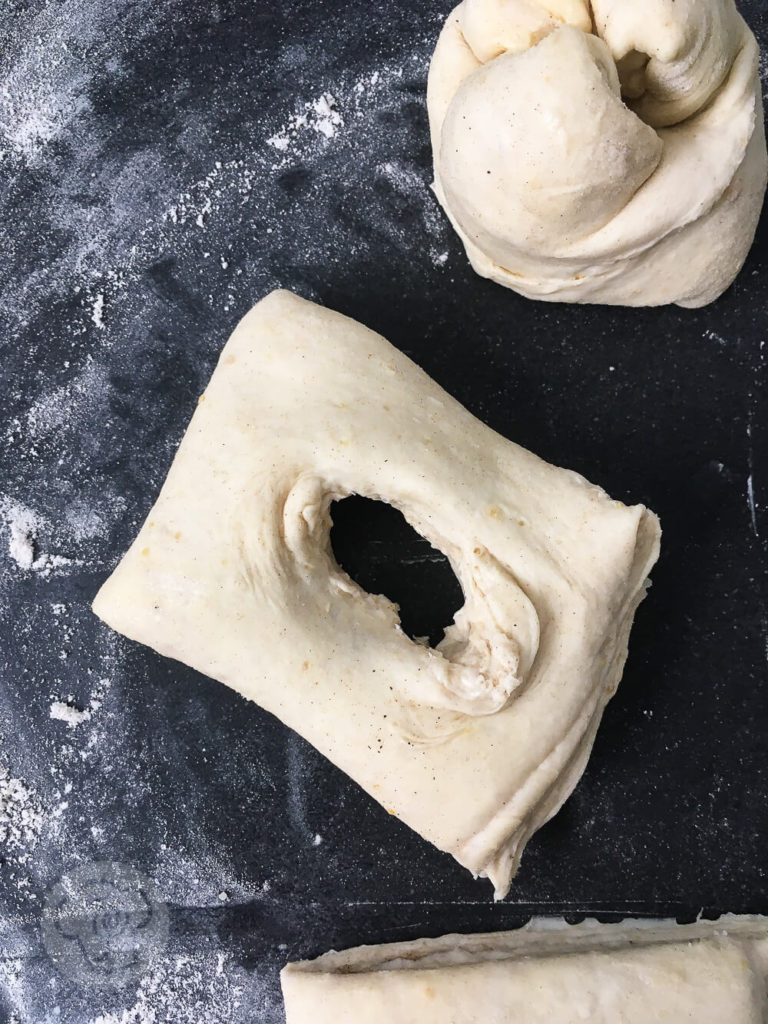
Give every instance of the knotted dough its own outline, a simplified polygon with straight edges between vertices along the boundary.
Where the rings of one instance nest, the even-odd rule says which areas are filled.
[[[692,307],[710,303],[726,289],[741,268],[754,236],[766,183],[767,164],[757,42],[731,0],[464,0],[449,16],[434,52],[428,86],[436,194],[461,238],[475,271],[534,299],[652,306],[672,302]]]
[[[621,677],[632,618],[658,553],[659,523],[643,506],[626,507],[572,472],[555,468],[485,427],[387,341],[353,321],[285,292],[274,292],[247,314],[226,345],[155,504],[134,543],[96,598],[93,610],[115,629],[220,680],[272,712],[306,738],[391,812],[472,871],[491,878],[499,896],[506,893],[527,839],[561,806],[582,774],[603,709]],[[389,502],[428,540],[447,555],[463,588],[465,603],[438,649],[414,643],[401,630],[396,607],[387,598],[366,593],[337,566],[329,542],[331,502],[354,493]]]
[[[637,921],[603,926],[591,921],[572,927],[553,919],[535,919],[519,931],[481,935],[454,935],[326,953],[315,960],[289,964],[281,973],[287,1024],[527,1024],[737,1024],[764,1024],[768,1010],[768,923],[765,919],[732,916],[680,926],[673,921]]]

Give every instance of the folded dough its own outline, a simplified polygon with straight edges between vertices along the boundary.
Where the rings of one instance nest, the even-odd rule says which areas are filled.
[[[272,712],[306,738],[391,812],[472,871],[491,878],[499,896],[506,894],[526,840],[563,804],[583,771],[602,712],[620,679],[632,619],[659,551],[657,518],[641,506],[626,507],[574,473],[555,468],[485,427],[387,341],[353,321],[285,292],[272,293],[247,314],[226,345],[156,502],[132,547],[96,597],[93,610],[115,629],[220,680]],[[387,501],[450,559],[466,599],[438,650],[412,642],[400,629],[397,609],[388,599],[363,592],[336,564],[329,543],[330,503],[352,493]]]
[[[464,0],[449,16],[435,50],[427,86],[436,194],[461,238],[475,271],[527,296],[554,301],[655,305],[673,302],[693,308],[711,302],[727,288],[741,268],[755,234],[768,168],[756,40],[730,0],[487,0]]]
[[[766,1024],[766,980],[768,976],[768,926],[766,919],[727,917],[716,921],[680,926],[672,922],[626,922],[619,925],[599,925],[592,921],[573,927],[551,919],[537,919],[518,931],[484,935],[457,935],[327,953],[316,960],[289,964],[281,973],[287,1024],[522,1024],[684,1024]]]

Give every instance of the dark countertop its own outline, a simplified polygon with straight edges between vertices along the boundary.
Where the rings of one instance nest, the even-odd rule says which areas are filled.
[[[277,973],[283,962],[351,944],[513,926],[531,914],[767,912],[768,784],[766,540],[768,536],[765,391],[768,234],[764,218],[745,270],[723,299],[703,310],[573,307],[530,302],[476,277],[432,196],[425,96],[426,66],[448,4],[309,0],[8,0],[0,12],[0,278],[0,1022],[281,1022]],[[250,305],[277,285],[293,289],[379,330],[491,427],[556,463],[579,471],[620,499],[646,502],[663,520],[663,554],[635,626],[624,681],[608,709],[583,780],[560,814],[531,841],[509,899],[494,906],[490,889],[395,820],[279,722],[219,684],[111,633],[90,614],[88,603],[143,521],[227,335]],[[84,983],[74,967],[54,968],[40,935],[41,910],[56,879],[102,860],[131,865],[153,880],[157,902],[167,906],[169,941],[140,979],[120,989]],[[456,606],[434,601],[451,575],[422,541],[410,540],[410,575],[393,584],[393,562],[402,551],[391,516],[377,519],[357,504],[338,528],[349,566],[388,589],[398,584],[416,631],[440,631]],[[740,8],[768,46],[768,12],[752,0]],[[88,713],[73,725],[50,714],[67,714],[58,701]]]

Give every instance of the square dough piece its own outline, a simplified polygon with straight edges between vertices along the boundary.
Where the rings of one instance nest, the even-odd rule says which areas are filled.
[[[632,618],[658,554],[659,521],[642,506],[625,507],[576,474],[552,466],[485,427],[385,339],[343,316],[278,290],[248,312],[229,340],[177,453],[159,497],[130,550],[97,595],[93,610],[116,630],[223,682],[276,715],[332,760],[387,809],[476,874],[491,877],[498,897],[505,895],[527,839],[562,805],[583,771],[603,709],[621,677]],[[336,564],[329,545],[330,503],[353,493],[390,502],[425,537],[448,556],[465,593],[465,604],[437,650],[413,642],[401,631],[395,605],[361,590]]]
[[[518,931],[484,935],[456,935],[328,953],[313,961],[288,964],[281,975],[288,1024],[535,1024],[764,1024],[767,1015],[766,980],[768,973],[768,926],[763,919],[732,917],[680,927],[673,922],[626,922],[619,925],[600,925],[592,921],[573,927],[551,919],[537,919]]]

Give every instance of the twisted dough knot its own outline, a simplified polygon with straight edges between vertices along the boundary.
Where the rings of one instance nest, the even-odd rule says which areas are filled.
[[[430,71],[428,93],[437,196],[459,234],[475,271],[527,296],[549,300],[637,305],[677,304],[693,307],[710,303],[728,287],[741,268],[754,236],[766,183],[767,163],[756,42],[731,0],[559,0],[465,0],[450,15],[438,41]]]

